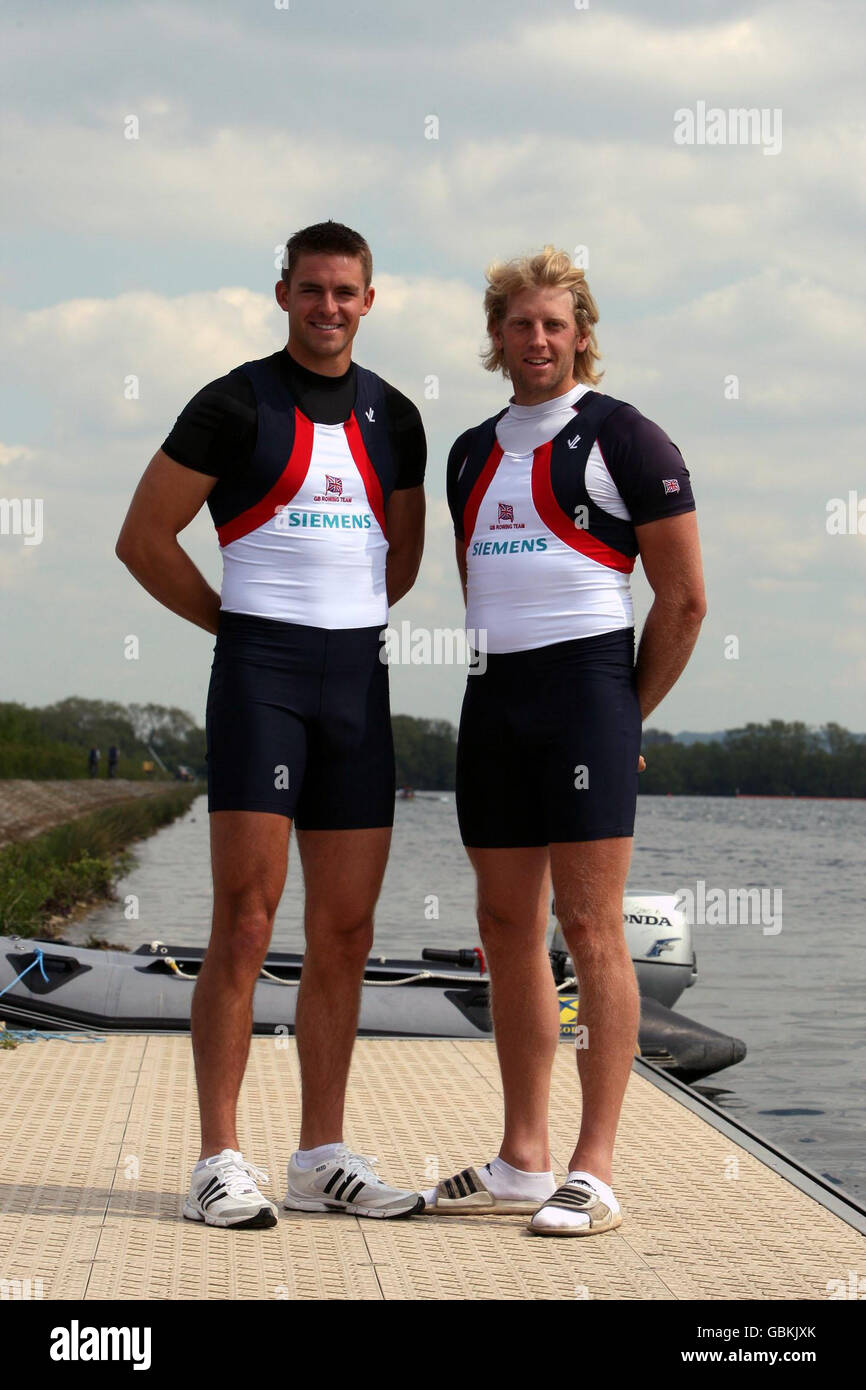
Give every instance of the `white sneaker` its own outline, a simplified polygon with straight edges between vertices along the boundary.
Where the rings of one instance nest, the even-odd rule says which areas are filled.
[[[377,1159],[364,1157],[350,1151],[345,1145],[341,1145],[334,1157],[309,1168],[300,1168],[293,1154],[287,1168],[288,1189],[283,1205],[287,1210],[308,1211],[342,1211],[361,1216],[388,1218],[407,1216],[424,1211],[424,1200],[420,1193],[390,1187],[372,1169]]]
[[[269,1182],[268,1174],[245,1161],[240,1152],[226,1148],[219,1154],[207,1159],[205,1166],[193,1172],[190,1193],[185,1201],[182,1214],[185,1218],[215,1226],[248,1229],[268,1228],[277,1225],[278,1209],[258,1189],[256,1181]]]

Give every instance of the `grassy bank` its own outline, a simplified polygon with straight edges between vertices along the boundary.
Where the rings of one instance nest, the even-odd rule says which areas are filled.
[[[107,807],[53,828],[25,842],[9,844],[0,850],[0,934],[28,937],[59,937],[66,923],[76,919],[98,903],[113,898],[116,879],[131,866],[133,859],[128,846],[181,816],[201,790],[199,786],[173,784],[164,793]]]

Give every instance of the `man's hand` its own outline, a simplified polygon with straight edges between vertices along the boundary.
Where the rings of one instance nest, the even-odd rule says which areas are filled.
[[[645,574],[654,592],[654,600],[643,628],[636,661],[636,679],[642,719],[646,718],[673,686],[686,665],[696,642],[702,621],[707,611],[696,517],[692,512],[636,526],[635,531]]]
[[[386,563],[386,581],[388,604],[392,606],[411,589],[417,576],[423,552],[426,505],[423,486],[393,490],[386,506],[386,532],[389,546]]]
[[[115,552],[142,586],[167,608],[212,633],[217,633],[221,598],[209,585],[177,541],[177,534],[193,520],[217,481],[216,477],[200,473],[178,464],[160,449],[154,456],[138,484],[115,547]]]

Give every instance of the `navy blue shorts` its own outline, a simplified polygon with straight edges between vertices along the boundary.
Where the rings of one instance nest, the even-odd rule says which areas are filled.
[[[328,630],[221,610],[207,702],[208,809],[275,812],[292,818],[300,829],[353,829],[392,826],[394,817],[395,771],[390,717],[388,667],[380,659],[382,627]]]
[[[633,835],[642,726],[634,672],[634,628],[626,628],[598,636],[563,642],[523,652],[486,655],[486,669],[469,674],[458,734],[456,800],[461,837],[465,846],[481,848],[516,848]]]

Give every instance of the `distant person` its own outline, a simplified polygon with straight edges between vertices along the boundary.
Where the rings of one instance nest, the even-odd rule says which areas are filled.
[[[100,755],[100,750],[94,747],[89,750],[88,761],[89,774],[91,778],[96,778],[98,774]]]
[[[623,929],[622,902],[632,849],[642,722],[679,678],[694,647],[706,606],[690,476],[677,446],[635,407],[598,392],[597,311],[584,276],[565,253],[548,246],[542,253],[490,268],[485,304],[490,343],[484,366],[511,379],[514,393],[506,409],[458,438],[448,458],[447,483],[469,629],[487,664],[468,678],[458,737],[456,795],[460,832],[477,877],[479,929],[490,972],[495,1034],[505,1099],[505,1133],[497,1157],[468,1167],[424,1196],[436,1212],[526,1212],[533,1233],[575,1237],[613,1229],[623,1219],[611,1185],[615,1134],[637,1039],[640,996]],[[552,880],[558,918],[579,980],[579,1023],[587,1028],[587,1046],[576,1051],[582,1098],[581,1128],[564,1183],[558,1186],[549,1165],[548,1112],[551,1069],[559,1038],[559,1009],[546,940]],[[635,659],[630,573],[639,554],[654,596]]]
[[[254,986],[266,954],[286,875],[290,826],[294,820],[305,885],[306,950],[297,1006],[296,1029],[303,1095],[299,1150],[290,1159],[284,1207],[394,1218],[424,1209],[420,1194],[391,1187],[343,1143],[344,1096],[356,1032],[364,968],[373,942],[373,916],[386,865],[394,818],[395,778],[387,665],[380,659],[388,610],[413,585],[423,549],[425,437],[418,409],[386,381],[352,362],[352,341],[374,298],[370,249],[358,232],[329,221],[297,231],[288,241],[276,297],[289,322],[287,347],[237,368],[200,391],[187,405],[139,484],[115,549],[144,587],[171,610],[217,636],[206,718],[214,909],[211,940],[194,992],[191,1020],[203,1140],[183,1215],[218,1226],[272,1226],[278,1211],[255,1184],[266,1179],[239,1152],[235,1109],[249,1051]],[[207,499],[224,560],[221,595],[213,591],[176,540]]]
[[[119,753],[116,746],[110,746],[108,753],[108,777],[114,779],[117,775],[117,768],[119,760]]]

